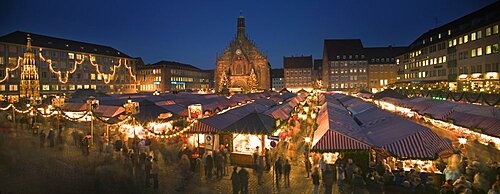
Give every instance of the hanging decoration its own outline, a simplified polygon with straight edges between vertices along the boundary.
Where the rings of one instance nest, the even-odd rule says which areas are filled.
[[[23,59],[22,57],[18,57],[17,63],[15,67],[12,68],[8,67],[5,68],[5,74],[4,78],[1,79],[0,82],[1,83],[7,80],[8,80],[9,76],[9,72],[17,70],[20,66],[21,62],[22,64]]]

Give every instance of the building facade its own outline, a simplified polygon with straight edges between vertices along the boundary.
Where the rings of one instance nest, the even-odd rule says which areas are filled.
[[[93,89],[107,93],[131,93],[136,92],[135,59],[111,47],[100,45],[58,38],[30,33],[31,43],[31,49],[27,49],[27,32],[17,31],[0,37],[0,94],[17,95],[21,94],[21,88],[20,84],[23,75],[20,66],[25,53],[32,52],[34,65],[38,74],[40,94],[71,93],[78,89]]]
[[[268,59],[245,34],[245,19],[243,16],[239,16],[237,22],[237,33],[235,37],[221,55],[217,55],[215,74],[215,87],[216,91],[220,91],[222,88],[226,88],[233,92],[247,92],[251,90],[248,83],[255,83],[258,90],[266,90],[270,89],[270,66]],[[255,76],[251,75],[254,71]]]
[[[284,57],[283,62],[285,82],[285,86],[288,90],[293,91],[297,91],[303,89],[312,90],[313,80],[313,61],[312,56],[299,56],[295,57]]]
[[[272,69],[271,72],[271,77],[272,81],[271,86],[273,91],[281,91],[285,86],[285,80],[284,73],[284,69],[278,68],[280,69]]]
[[[424,33],[409,45],[409,49],[403,54],[397,57],[396,62],[398,65],[398,85],[401,87],[405,86],[435,89],[456,91],[489,92],[493,91],[500,92],[499,73],[499,66],[500,58],[499,49],[500,37],[499,33],[500,9],[500,3],[498,1],[479,10]]]
[[[356,91],[362,89],[366,89],[368,86],[368,63],[362,43],[360,39],[328,39],[324,41],[322,65],[323,69],[323,87],[330,90],[335,90]]]
[[[368,90],[374,93],[381,91],[385,87],[396,82],[397,80],[397,70],[395,57],[396,57],[400,54],[405,52],[407,48],[405,47],[394,47],[390,46],[388,47],[375,47],[365,48],[365,51],[368,63]]]
[[[137,65],[137,75],[139,86],[138,90],[141,92],[152,92],[183,91],[210,90],[210,73],[188,64],[169,61],[161,61],[153,64],[143,65]]]

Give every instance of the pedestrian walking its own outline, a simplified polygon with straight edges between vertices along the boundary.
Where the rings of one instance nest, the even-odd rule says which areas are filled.
[[[159,170],[158,162],[156,158],[153,158],[152,161],[151,173],[150,174],[151,179],[153,179],[153,187],[156,191],[159,187],[159,182],[158,178]]]
[[[217,179],[222,179],[223,175],[223,159],[222,154],[218,151],[216,151],[214,157],[215,157],[214,160],[215,165],[216,169],[216,175]]]
[[[213,159],[212,158],[211,154],[208,154],[206,158],[206,162],[205,160],[206,165],[205,174],[207,178],[207,180],[210,180],[212,178],[212,174],[214,163]]]
[[[53,129],[51,128],[48,134],[47,138],[49,141],[49,145],[50,147],[54,147],[55,143],[55,133]]]
[[[260,185],[262,185],[263,181],[263,174],[265,166],[264,165],[263,157],[259,157],[258,159],[258,163],[255,170],[257,174],[257,178],[259,186]]]
[[[249,176],[248,172],[245,168],[241,168],[241,169],[238,174],[240,183],[240,188],[241,194],[248,194],[248,182]]]
[[[270,161],[270,152],[268,148],[266,148],[265,151],[264,155],[265,159],[265,168],[266,172],[270,170],[271,165],[269,164],[271,164]]]
[[[144,160],[144,168],[145,180],[145,184],[146,188],[150,187],[151,172],[152,168],[152,163],[150,155],[149,157],[146,157],[148,158]]]
[[[311,169],[311,162],[310,162],[308,154],[305,154],[304,162],[305,168],[307,174],[306,178],[309,178]]]
[[[314,194],[318,194],[319,190],[320,179],[319,170],[316,166],[313,170],[312,174],[311,175],[313,183],[314,190],[313,191]]]
[[[88,156],[90,153],[90,145],[91,137],[89,133],[88,135],[84,136],[81,141],[81,143],[82,151],[83,155]]]
[[[324,194],[332,194],[333,187],[334,181],[334,174],[332,170],[330,165],[325,165],[325,170],[323,174],[323,182],[325,189],[325,190]]]
[[[46,136],[44,132],[44,130],[41,130],[39,137],[40,141],[40,147],[43,148],[45,146]]]
[[[285,188],[291,187],[290,186],[290,176],[291,166],[288,159],[287,160],[286,158],[285,163],[283,166],[284,175],[285,179]]]
[[[234,168],[233,166],[233,171],[231,176],[231,180],[232,184],[233,194],[239,194],[240,190],[240,181],[237,169],[239,168],[236,165]]]
[[[344,192],[344,188],[345,172],[343,163],[339,163],[336,168],[336,172],[337,184],[339,188],[339,192],[343,193]]]
[[[191,165],[188,156],[185,154],[183,154],[179,163],[178,168],[180,170],[180,174],[182,179],[181,182],[180,187],[175,190],[179,191],[184,191],[185,187],[189,182],[189,181],[191,174]]]
[[[276,182],[276,187],[279,191],[280,187],[280,182],[282,174],[282,169],[283,171],[282,166],[281,157],[277,157],[279,158],[275,161],[274,167]]]
[[[356,171],[358,172],[354,172],[352,176],[352,194],[355,194],[363,192],[363,190],[366,185],[366,183],[362,176],[360,171]]]

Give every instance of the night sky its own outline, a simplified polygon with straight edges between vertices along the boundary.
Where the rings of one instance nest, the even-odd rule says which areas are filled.
[[[164,60],[176,61],[191,64],[204,69],[215,69],[215,56],[225,48],[236,33],[236,19],[241,10],[246,19],[246,33],[263,52],[268,54],[272,68],[282,67],[283,56],[313,55],[314,58],[322,58],[323,39],[360,38],[365,46],[406,46],[423,33],[437,26],[444,24],[490,4],[496,0],[420,0],[416,1],[396,0],[373,1],[349,0],[296,1],[284,0],[236,0],[220,1],[216,0],[182,1],[114,1],[86,0],[82,1],[64,0],[51,1],[1,0],[0,5],[0,34],[4,35],[17,30],[87,42],[111,46],[133,57],[142,57],[146,64]]]

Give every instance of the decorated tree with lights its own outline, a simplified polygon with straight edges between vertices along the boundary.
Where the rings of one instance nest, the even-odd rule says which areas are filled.
[[[220,82],[218,86],[218,90],[219,92],[224,91],[222,90],[228,87],[228,80],[227,76],[225,72],[222,72]]]
[[[254,69],[252,69],[250,74],[250,78],[249,76],[247,83],[249,92],[252,93],[256,91],[257,89],[258,84],[257,77],[254,71]]]

